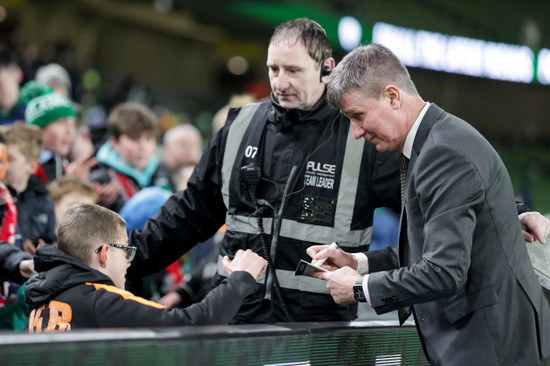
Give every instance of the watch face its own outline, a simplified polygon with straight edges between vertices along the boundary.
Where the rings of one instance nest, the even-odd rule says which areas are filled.
[[[359,277],[354,286],[353,289],[355,299],[360,302],[365,302],[366,300],[362,284],[363,280],[363,276],[362,276],[360,277]]]

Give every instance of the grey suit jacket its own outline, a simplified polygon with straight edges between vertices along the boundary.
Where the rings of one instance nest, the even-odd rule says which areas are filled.
[[[505,166],[492,146],[469,124],[432,104],[421,123],[415,139],[407,176],[400,238],[398,253],[389,249],[368,253],[370,273],[368,287],[371,304],[378,314],[413,305],[418,330],[429,361],[436,365],[537,365],[550,356],[550,312],[529,260],[517,215],[512,186]]]

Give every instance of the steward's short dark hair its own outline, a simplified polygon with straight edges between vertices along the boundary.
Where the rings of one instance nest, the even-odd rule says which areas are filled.
[[[292,41],[296,39],[300,40],[306,49],[311,58],[315,60],[320,66],[326,58],[330,58],[332,54],[332,50],[328,38],[324,29],[316,22],[307,18],[299,18],[284,23],[276,27],[270,40],[270,44],[277,43],[283,41]]]

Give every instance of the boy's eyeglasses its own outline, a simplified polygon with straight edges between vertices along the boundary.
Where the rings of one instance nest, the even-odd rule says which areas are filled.
[[[111,243],[106,243],[110,246],[112,246],[117,248],[124,249],[126,252],[126,259],[128,263],[131,263],[134,259],[137,251],[137,247],[133,246],[119,244]],[[98,247],[95,251],[96,254],[100,252],[102,246]]]

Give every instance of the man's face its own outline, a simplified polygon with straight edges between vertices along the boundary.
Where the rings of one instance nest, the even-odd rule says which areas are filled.
[[[373,144],[378,151],[387,151],[396,150],[402,148],[407,132],[406,127],[406,123],[399,118],[400,115],[396,109],[392,108],[389,97],[380,96],[379,98],[367,97],[358,90],[352,90],[343,94],[341,102],[341,111],[345,116],[349,118],[354,136],[357,140],[362,137]]]
[[[16,67],[0,67],[0,110],[7,111],[11,110],[15,105],[19,98],[19,84],[22,78],[22,73],[20,69]]]
[[[65,157],[67,156],[74,141],[76,133],[75,121],[74,117],[70,116],[58,120],[49,124],[42,129],[43,145],[44,148]]]
[[[147,166],[151,157],[154,153],[156,148],[156,142],[155,138],[151,132],[143,132],[137,138],[132,138],[124,134],[120,135],[118,141],[113,141],[113,148],[120,156],[123,161],[139,171],[143,171]]]
[[[202,152],[202,141],[200,135],[190,132],[180,134],[176,139],[166,146],[164,146],[164,156],[169,156],[174,165],[173,170],[187,164],[196,164],[200,159]]]
[[[305,110],[309,110],[319,101],[323,94],[325,89],[325,84],[320,81],[320,65],[310,57],[301,41],[296,39],[288,40],[278,41],[269,45],[268,51],[267,64],[269,71],[270,82],[272,91],[279,103],[283,108],[290,109],[295,108]]]

